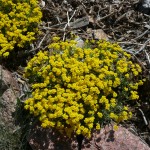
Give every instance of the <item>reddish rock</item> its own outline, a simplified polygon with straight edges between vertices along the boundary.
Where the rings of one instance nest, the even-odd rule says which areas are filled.
[[[84,139],[82,145],[82,150],[150,150],[150,147],[140,139],[141,138],[137,136],[132,133],[125,128],[120,126],[118,130],[117,131],[113,131],[112,128],[112,126],[108,126],[100,130],[99,132],[94,132],[91,139]],[[70,139],[62,135],[58,132],[54,130],[50,129],[42,129],[38,126],[36,126],[31,133],[32,133],[28,140],[33,150],[78,150],[77,146],[77,142],[75,136]]]

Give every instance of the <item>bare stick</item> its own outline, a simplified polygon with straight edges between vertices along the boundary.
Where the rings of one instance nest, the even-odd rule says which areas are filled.
[[[144,44],[139,43],[135,43],[126,41],[122,42],[118,42],[116,43],[123,44],[132,44],[130,45],[134,44],[132,45],[138,45],[142,46]],[[149,47],[150,47],[150,45],[146,45]]]
[[[150,40],[150,37],[141,47],[139,51],[135,52],[135,55],[144,50],[145,46],[146,47]]]
[[[115,11],[99,19],[101,20],[105,19],[115,13],[117,12]]]
[[[147,52],[146,53],[146,49],[144,52],[145,52],[147,60],[148,60],[150,66],[150,58]]]
[[[69,20],[69,15],[67,10],[67,23],[63,29],[64,31],[63,42],[65,39],[65,35],[66,35],[65,31],[68,25],[69,26],[70,26],[70,22],[74,15],[75,15],[76,11],[76,9],[73,14]]]
[[[68,23],[67,23],[69,27],[70,25],[70,21],[68,11],[67,12],[67,19]]]
[[[49,32],[45,34],[43,38],[40,42],[37,48],[34,49],[29,51],[29,53],[30,53],[39,49],[41,46],[46,37],[49,33]]]
[[[147,30],[146,31],[135,38],[133,39],[135,40],[139,39],[143,36],[148,33],[149,29]]]
[[[148,123],[144,114],[142,110],[139,108],[140,113],[141,112],[145,125],[148,125]]]

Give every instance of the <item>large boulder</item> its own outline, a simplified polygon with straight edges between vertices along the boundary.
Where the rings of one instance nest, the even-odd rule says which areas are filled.
[[[106,127],[102,129],[98,132],[93,132],[92,137],[91,139],[84,139],[82,145],[82,150],[150,150],[150,147],[138,136],[132,133],[127,129],[123,127],[119,126],[118,130],[114,131],[111,126],[106,126]],[[65,136],[59,133],[58,131],[50,129],[43,129],[38,125],[36,125],[31,132],[31,134],[28,139],[31,146],[33,150],[78,150],[78,146],[75,135],[74,137],[68,138]]]

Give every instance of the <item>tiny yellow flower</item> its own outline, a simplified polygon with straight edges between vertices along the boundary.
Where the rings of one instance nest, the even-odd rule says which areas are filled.
[[[113,127],[114,130],[117,131],[119,127],[117,127],[119,126],[115,124]]]
[[[4,57],[8,57],[9,56],[9,52],[5,52],[3,55]]]
[[[101,129],[99,128],[101,128],[99,123],[96,124],[96,129],[99,130]]]

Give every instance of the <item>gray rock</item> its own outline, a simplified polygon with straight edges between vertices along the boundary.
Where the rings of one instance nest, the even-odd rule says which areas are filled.
[[[5,124],[6,124],[11,127],[12,125],[13,127],[13,119],[12,114],[15,110],[16,105],[17,101],[17,97],[19,96],[19,86],[17,82],[13,77],[11,73],[7,70],[2,68],[2,66],[0,66],[0,115],[1,121],[0,123]]]
[[[145,8],[150,8],[150,0],[142,0],[142,6]]]
[[[82,48],[84,47],[84,42],[79,36],[74,40],[77,42],[76,46]]]
[[[135,7],[137,11],[141,12],[145,14],[150,15],[150,0],[140,0],[140,2],[136,4],[138,5]]]

